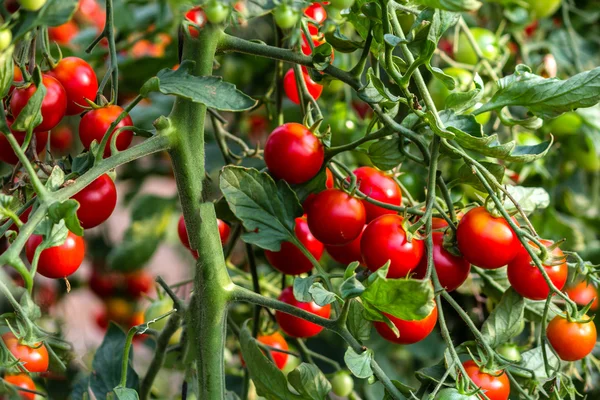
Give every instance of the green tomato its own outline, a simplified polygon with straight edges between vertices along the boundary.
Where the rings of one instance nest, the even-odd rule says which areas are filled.
[[[557,137],[561,136],[565,136],[572,135],[576,134],[580,128],[583,122],[581,117],[575,112],[567,112],[552,120],[548,124],[551,133]]]
[[[12,41],[12,34],[10,30],[8,29],[3,29],[1,30],[0,31],[0,51],[3,51],[9,47]]]
[[[19,0],[19,2],[22,8],[28,11],[36,11],[38,10],[44,6],[46,2],[46,0]]]
[[[452,388],[447,388],[440,391],[436,396],[436,400],[479,400],[479,397],[476,395],[470,395],[461,393],[458,389]]]
[[[349,396],[352,392],[354,387],[354,381],[351,375],[346,371],[341,371],[336,373],[334,377],[331,381],[333,393],[340,397],[345,397]]]
[[[519,350],[516,345],[509,343],[505,343],[496,348],[496,352],[508,360],[518,363],[522,360],[521,352]]]
[[[330,3],[332,7],[339,10],[343,10],[349,8],[354,4],[355,0],[330,0]]]
[[[535,20],[536,19],[545,18],[550,16],[554,14],[561,5],[561,0],[542,0],[544,1],[536,0],[525,0],[525,2],[529,4],[529,10],[531,18]]]
[[[219,24],[225,21],[229,15],[230,10],[226,5],[219,1],[211,0],[204,8],[205,13],[207,17],[208,21],[214,24]]]
[[[471,32],[482,53],[485,58],[492,61],[498,58],[500,54],[500,51],[497,39],[493,32],[483,28],[476,27],[471,29]],[[458,49],[455,53],[455,60],[461,63],[475,65],[479,60],[465,33],[464,32],[459,36]]]
[[[298,11],[291,7],[285,4],[283,4],[274,9],[274,16],[276,24],[282,29],[289,29],[295,26],[299,19],[300,15]]]
[[[461,68],[452,67],[442,70],[445,74],[453,78],[455,82],[455,89],[453,90],[448,89],[441,80],[434,77],[429,83],[428,88],[431,96],[436,108],[441,109],[445,108],[446,99],[451,93],[468,91],[470,89],[474,87],[473,82],[473,75],[467,70]]]
[[[161,316],[172,310],[174,306],[172,299],[168,297],[164,297],[164,298],[156,301],[151,304],[146,310],[144,314],[144,322],[148,322]],[[168,317],[160,320],[150,325],[150,329],[151,328],[155,330],[160,331],[167,325]]]
[[[589,172],[595,172],[600,170],[600,143],[592,135],[585,133],[570,138],[567,146],[567,150],[570,158],[577,163],[577,165]]]

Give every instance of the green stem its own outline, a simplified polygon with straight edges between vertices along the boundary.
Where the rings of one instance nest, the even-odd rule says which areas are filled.
[[[123,356],[121,374],[121,378],[119,386],[125,388],[126,386],[128,369],[129,365],[129,356],[132,344],[133,339],[137,332],[137,327],[135,326],[130,328],[128,332],[124,349]]]

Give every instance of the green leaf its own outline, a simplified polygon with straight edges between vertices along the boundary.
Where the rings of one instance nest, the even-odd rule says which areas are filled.
[[[351,302],[350,305],[347,321],[347,325],[349,330],[355,338],[361,342],[367,341],[370,337],[371,327],[371,323],[364,316],[364,307],[359,301],[355,300],[347,300]]]
[[[336,50],[343,53],[351,53],[359,49],[364,47],[364,41],[358,41],[352,40],[347,37],[340,32],[340,27],[336,26],[335,30],[330,32],[325,33],[325,37],[327,42]]]
[[[464,164],[459,168],[457,180],[460,184],[467,184],[479,190],[486,191],[483,185],[479,179],[475,174],[471,166]],[[496,178],[498,182],[502,182],[503,177],[506,169],[504,166],[496,163],[484,162],[479,163],[492,174]]]
[[[75,200],[69,199],[62,202],[55,202],[49,207],[48,214],[49,218],[55,223],[57,223],[61,220],[64,220],[66,227],[77,236],[83,236],[84,231],[80,224],[79,220],[77,216],[77,211],[79,207],[79,203]]]
[[[52,169],[50,176],[46,182],[45,186],[49,191],[54,192],[58,190],[63,184],[65,180],[65,175],[63,170],[60,167],[56,166]]]
[[[515,74],[502,78],[497,82],[498,90],[490,101],[477,110],[477,114],[510,106],[522,106],[527,108],[532,114],[545,119],[556,117],[565,112],[592,106],[600,102],[600,67],[580,73],[565,80],[560,80],[556,78],[546,78],[533,74],[528,66],[520,65],[516,67]]]
[[[425,281],[409,279],[386,279],[381,277],[377,277],[360,296],[363,302],[369,306],[381,312],[386,313],[403,320],[421,320],[430,314],[434,306],[433,298],[434,296],[433,289],[430,283]]]
[[[413,388],[397,380],[391,380],[392,384],[404,395],[408,398],[411,398],[416,391],[415,388]],[[394,400],[395,397],[392,396],[386,388],[383,400]]]
[[[363,88],[359,89],[358,94],[361,99],[368,103],[378,103],[385,100],[394,103],[398,102],[401,97],[400,93],[393,93],[392,90],[398,91],[397,86],[386,84],[379,78],[375,74],[372,68],[369,68],[367,72],[367,83]]]
[[[331,64],[332,60],[333,49],[331,45],[327,43],[323,43],[313,49],[311,54],[313,58],[313,65],[317,71],[323,71]]]
[[[481,7],[482,3],[476,0],[415,0],[414,2],[421,5],[432,8],[436,8],[445,10],[458,12],[463,11],[473,11],[477,10]]]
[[[142,89],[141,93],[145,96],[151,91],[159,91],[164,94],[169,95],[173,95],[193,101],[221,111],[242,111],[250,109],[256,105],[257,101],[236,89],[235,85],[222,81],[221,77],[209,76],[200,77],[192,75],[194,66],[194,62],[187,60],[181,63],[180,67],[176,70],[168,69],[164,69],[159,72],[156,77],[147,82]]]
[[[484,84],[479,74],[475,73],[474,80],[475,88],[467,92],[456,92],[452,93],[446,98],[445,105],[447,109],[452,109],[459,113],[467,110],[475,106],[481,99],[483,95]]]
[[[79,0],[48,0],[41,10],[35,12],[20,10],[17,22],[12,29],[13,40],[18,39],[30,31],[39,26],[58,26],[63,24],[70,20],[77,8]]]
[[[295,219],[303,214],[302,208],[298,201],[296,195],[285,181],[281,180],[276,184],[267,173],[262,173],[254,169],[239,167],[225,167],[221,173],[220,182],[220,188],[231,210],[242,223],[248,232],[241,235],[244,241],[272,251],[279,251],[281,242],[292,241],[295,235],[294,231]]]
[[[416,378],[421,382],[431,382],[435,384],[441,382],[448,368],[445,364],[443,359],[436,364],[432,366],[423,368],[419,370],[415,373]]]
[[[506,342],[515,337],[522,331],[522,323],[525,304],[525,300],[510,287],[504,294],[500,302],[492,312],[483,325],[481,331],[488,344],[494,347]]]
[[[45,218],[35,229],[34,233],[43,236],[43,240],[40,245],[44,249],[52,247],[59,246],[63,244],[67,238],[69,232],[65,224],[65,220],[59,220],[56,224],[49,218]]]
[[[324,168],[314,177],[310,180],[302,184],[292,186],[293,190],[295,191],[299,201],[303,203],[309,195],[313,193],[317,193],[326,189],[326,180],[327,178],[326,173]]]
[[[340,286],[340,292],[342,299],[346,300],[351,298],[358,297],[366,290],[365,286],[357,279],[355,275],[354,275],[344,280]]]
[[[319,282],[314,282],[309,289],[309,293],[310,293],[315,303],[322,307],[328,304],[332,303],[338,298],[339,298],[336,294],[329,291],[325,289],[323,285]]]
[[[384,138],[372,143],[368,150],[368,155],[372,163],[378,168],[385,171],[391,170],[396,167],[405,160],[405,155],[402,151],[403,145],[403,141],[397,134],[389,138]]]
[[[139,396],[137,392],[134,389],[118,387],[114,389],[114,393],[116,394],[118,400],[139,400]]]
[[[358,354],[349,346],[344,356],[344,360],[349,369],[356,377],[364,379],[372,376],[373,372],[371,368],[371,362],[373,358],[373,352],[370,348],[360,354]]]
[[[46,89],[42,82],[40,68],[36,68],[33,75],[33,83],[37,88],[34,94],[29,99],[27,103],[12,124],[11,129],[16,131],[27,132],[31,131],[43,121],[42,116],[40,112],[43,100],[46,94]]]
[[[532,214],[535,210],[547,208],[550,203],[550,197],[548,193],[544,188],[534,187],[511,186],[507,186],[506,189],[520,206],[524,212],[528,215]],[[515,213],[518,211],[514,203],[507,197],[504,202],[504,206],[509,213]]]
[[[294,279],[293,285],[293,289],[294,297],[298,300],[302,302],[308,302],[312,301],[312,296],[309,290],[315,281],[319,277],[315,275],[312,275],[304,278],[299,276]]]
[[[330,383],[320,370],[314,365],[303,363],[288,374],[288,381],[298,393],[308,399],[317,400],[322,400],[328,398],[328,395],[332,388]]]
[[[12,84],[14,77],[14,63],[13,58],[14,46],[11,46],[6,49],[0,53],[0,97],[4,99],[7,95]]]
[[[522,353],[522,359],[519,365],[524,368],[533,371],[538,380],[544,380],[550,378],[547,374],[543,354],[543,350],[541,346],[537,347]],[[560,366],[560,361],[547,344],[546,347],[546,352],[548,359],[548,363],[552,370],[557,371]]]

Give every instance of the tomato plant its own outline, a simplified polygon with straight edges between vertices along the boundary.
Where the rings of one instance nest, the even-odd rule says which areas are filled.
[[[6,347],[19,362],[23,364],[23,368],[29,372],[35,373],[38,372],[44,372],[48,371],[49,361],[48,351],[43,343],[37,343],[30,346],[20,343],[19,339],[11,332],[2,335],[2,339]]]
[[[300,95],[298,91],[298,78],[297,78],[294,70],[290,68],[286,73],[283,80],[283,84],[285,92],[288,98],[294,103],[299,104],[300,102]],[[308,93],[313,99],[318,100],[321,95],[323,90],[323,86],[315,82],[310,76],[307,71],[303,70],[302,75],[303,84],[306,86]]]
[[[37,272],[42,275],[48,278],[57,279],[66,278],[75,272],[79,267],[83,261],[85,252],[85,244],[82,238],[69,231],[67,237],[63,244],[56,246],[52,246],[41,251],[37,267]],[[27,242],[26,249],[27,258],[31,264],[33,261],[36,250],[43,240],[43,236],[33,234]]]
[[[35,391],[36,389],[35,383],[33,381],[28,375],[23,373],[11,375],[5,375],[3,379],[8,383],[15,386],[15,387],[25,389],[29,391]],[[20,396],[23,400],[34,400],[36,396],[34,393],[23,391],[17,389]]]
[[[275,315],[278,323],[282,331],[291,337],[300,338],[305,338],[314,336],[320,333],[323,329],[323,327],[299,318],[281,311],[277,311]],[[281,293],[278,299],[282,302],[293,306],[323,318],[329,318],[331,310],[330,305],[320,306],[313,302],[302,302],[297,300],[294,296],[293,289],[287,286]]]

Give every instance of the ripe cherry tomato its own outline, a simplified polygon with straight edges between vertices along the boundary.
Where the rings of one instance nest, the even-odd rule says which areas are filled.
[[[471,267],[469,263],[462,257],[457,257],[446,250],[443,246],[444,233],[440,232],[432,232],[433,246],[433,259],[436,272],[441,285],[449,292],[455,290],[465,282],[469,275]],[[414,270],[416,279],[423,279],[426,273],[427,267],[427,258],[425,251],[418,267]]]
[[[307,219],[310,230],[317,239],[325,244],[332,245],[345,245],[356,239],[363,231],[366,220],[366,213],[362,202],[341,190],[335,189],[328,189],[315,195],[307,210]]]
[[[411,344],[416,343],[426,338],[433,330],[436,324],[438,315],[437,306],[434,305],[434,307],[429,315],[421,320],[408,321],[400,319],[388,314],[385,314],[392,322],[398,330],[400,335],[397,337],[392,329],[388,327],[386,323],[378,321],[374,322],[374,325],[379,334],[385,339],[391,342],[399,344]]]
[[[70,20],[63,24],[58,26],[52,27],[48,27],[49,39],[61,45],[69,45],[73,39],[79,32],[78,25],[74,21]]]
[[[53,128],[58,124],[65,114],[67,107],[67,94],[64,88],[58,80],[47,74],[42,74],[42,83],[46,89],[46,93],[42,101],[41,112],[43,120],[41,124],[34,128],[34,132],[42,132],[47,131]],[[10,107],[14,118],[16,119],[26,105],[37,89],[33,83],[28,86],[16,88],[13,92],[10,102]]]
[[[590,308],[591,311],[597,311],[599,303],[597,289],[593,284],[582,281],[574,286],[566,289],[565,291],[573,301],[579,305],[584,306],[594,300]]]
[[[387,277],[390,278],[405,278],[411,271],[417,267],[424,253],[424,242],[413,237],[410,242],[407,240],[406,233],[402,225],[403,219],[400,215],[383,215],[368,224],[363,234],[361,242],[361,250],[363,259],[368,269],[372,271],[376,271],[390,261],[389,271]]]
[[[67,106],[66,115],[73,115],[78,114],[84,111],[84,107],[88,107],[87,99],[94,101],[96,97],[96,93],[98,89],[98,83],[96,74],[90,65],[82,59],[77,57],[66,57],[61,60],[53,69],[48,72],[49,75],[57,79],[65,89],[67,98]]]
[[[208,21],[214,24],[219,24],[225,21],[229,15],[229,9],[226,5],[221,2],[217,0],[210,0],[205,6],[204,10]]]
[[[3,379],[8,383],[20,388],[35,391],[36,389],[35,383],[33,381],[27,374],[21,373],[20,374],[10,375],[6,375]],[[36,395],[33,393],[18,390],[22,400],[35,400]]]
[[[360,191],[372,199],[388,204],[400,206],[402,201],[402,194],[400,188],[394,180],[380,171],[372,167],[364,166],[353,171],[357,178],[357,186]],[[397,212],[372,204],[366,200],[362,200],[367,216],[367,223],[382,215],[389,214],[394,214]]]
[[[466,372],[476,386],[484,391],[489,400],[508,400],[510,392],[510,382],[506,373],[502,370],[492,373],[484,372],[472,359],[463,363]]]
[[[72,148],[73,142],[73,133],[71,129],[68,125],[60,125],[51,130],[51,146],[52,150],[59,153],[63,153],[68,152]],[[39,139],[39,133],[38,136]]]
[[[483,55],[487,59],[493,61],[499,57],[500,53],[499,45],[496,37],[494,33],[484,28],[475,27],[471,28],[471,32]],[[464,33],[461,33],[459,39],[458,48],[454,55],[455,56],[455,60],[461,63],[475,65],[479,60],[471,44]]]
[[[367,225],[364,225],[363,230],[356,239],[344,245],[334,246],[336,245],[326,245],[325,247],[329,255],[336,261],[342,264],[347,265],[355,261],[359,261],[362,265],[363,261],[361,251],[361,245],[362,233],[366,228]]]
[[[280,251],[276,252],[265,250],[265,255],[270,264],[282,273],[292,275],[297,275],[311,271],[313,266],[310,260],[293,244],[289,242],[282,242]],[[316,239],[310,232],[307,221],[305,217],[295,219],[295,234],[299,241],[303,244],[316,260],[320,259],[324,249],[323,244]]]
[[[202,7],[200,6],[196,6],[186,12],[185,17],[188,21],[192,22],[196,26],[189,26],[188,29],[191,36],[195,38],[199,37],[199,29],[203,28],[207,21],[207,17]]]
[[[286,4],[281,4],[277,7],[276,7],[273,13],[276,24],[282,29],[289,29],[296,25],[298,21],[300,16],[298,11]]]
[[[312,54],[312,49],[305,35],[302,32],[301,37],[301,49],[302,53],[308,56]],[[311,39],[315,48],[326,42],[324,38],[316,33],[311,35]],[[336,55],[335,54],[332,48],[331,58],[332,63]],[[309,30],[312,25],[309,23]]]
[[[508,265],[507,271],[508,279],[512,287],[523,297],[533,300],[545,300],[551,291],[542,274],[537,267],[533,264],[530,256],[524,248],[521,248],[517,255]],[[544,269],[556,287],[561,291],[564,286],[568,277],[568,268],[564,254],[558,247],[551,252],[552,263],[557,265],[549,265],[543,264]],[[541,243],[548,246],[553,243],[542,239]]]
[[[331,381],[332,389],[333,393],[337,396],[345,398],[351,394],[354,388],[354,381],[351,375],[346,371],[342,370],[342,371],[337,372]]]
[[[316,335],[322,331],[323,327],[304,320],[298,317],[287,314],[280,311],[276,311],[276,319],[281,329],[288,335],[292,337],[303,338],[311,337]],[[324,318],[329,318],[330,316],[331,308],[329,304],[322,307],[313,302],[299,302],[294,296],[292,287],[286,287],[281,293],[279,300],[286,303],[304,310]]]
[[[43,276],[53,279],[60,279],[65,278],[74,273],[79,267],[84,259],[85,251],[85,243],[83,239],[69,231],[66,241],[61,245],[48,248],[42,251],[39,259],[37,272]],[[32,235],[28,240],[26,246],[26,256],[31,264],[36,249],[43,240],[42,236],[38,235]]]
[[[540,2],[536,0],[525,0],[525,2],[529,4],[529,12],[532,19],[537,19],[546,18],[551,16],[557,11],[561,4],[561,0],[547,0],[543,2]]]
[[[446,98],[452,93],[459,92],[465,92],[474,87],[473,80],[473,75],[467,69],[453,67],[443,69],[443,72],[453,78],[455,82],[455,89],[453,90],[448,89],[441,80],[434,77],[428,84],[428,88],[435,105],[438,109],[444,109],[445,107]]]
[[[319,24],[322,24],[327,18],[327,13],[325,9],[319,2],[314,2],[304,10],[304,14],[309,18],[315,21]]]
[[[467,212],[461,220],[457,229],[457,239],[459,249],[466,260],[479,267],[486,269],[493,269],[502,267],[512,261],[522,247],[516,235],[506,221],[501,217],[497,218],[492,215],[483,207],[477,207]]]
[[[278,349],[289,351],[289,347],[286,340],[284,338],[279,332],[275,332],[270,335],[262,335],[257,338],[258,341],[268,346]],[[277,367],[281,370],[285,367],[288,359],[288,355],[289,354],[272,350],[271,349],[270,354],[273,360]]]
[[[92,142],[96,140],[99,144],[112,123],[119,117],[124,110],[119,106],[113,105],[109,105],[101,108],[94,109],[86,113],[81,119],[79,127],[79,137],[85,149],[89,149]],[[119,135],[116,141],[116,146],[119,151],[127,149],[131,143],[133,136],[132,131],[122,131]],[[127,126],[133,126],[133,122],[130,116],[126,115],[117,125],[111,134],[104,151],[105,158],[111,155],[110,144],[115,131],[119,128]]]
[[[273,176],[278,179],[283,179],[292,184],[299,184],[307,181],[313,178],[321,169],[324,159],[324,147],[320,140],[306,127],[298,123],[286,123],[276,128],[269,136],[264,151],[264,157],[266,165]]]
[[[143,270],[135,272],[126,275],[125,278],[126,289],[130,296],[137,299],[142,297],[144,295],[149,293],[153,286],[154,282],[154,277],[149,273]]]
[[[570,321],[562,315],[556,315],[548,325],[546,331],[547,337],[550,343],[560,358],[565,361],[576,361],[582,359],[592,352],[595,346],[597,339],[597,333],[595,323],[585,315],[581,318],[586,322]]]
[[[49,365],[49,359],[48,352],[45,345],[41,342],[32,347],[19,343],[19,340],[11,331],[2,335],[2,339],[7,348],[18,361],[22,363],[24,369],[32,373],[38,373],[47,372]]]
[[[103,174],[89,185],[72,197],[73,199],[78,201],[80,205],[77,214],[83,228],[87,229],[95,227],[103,223],[112,215],[117,203],[117,192],[115,184],[107,174]]]
[[[17,155],[14,152],[5,135],[0,132],[0,160],[8,164],[15,165],[19,162]],[[46,146],[48,138],[48,132],[40,132],[38,133],[33,133],[36,137],[36,150],[38,154],[42,153]],[[27,133],[23,132],[11,131],[18,143],[22,145],[25,140],[26,134]]]
[[[285,75],[283,80],[284,90],[287,96],[290,100],[296,104],[300,104],[300,99],[296,83],[295,73],[293,69],[289,69]],[[323,86],[313,81],[308,72],[303,69],[302,72],[303,78],[309,93],[315,100],[319,99],[321,95],[323,90]]]

